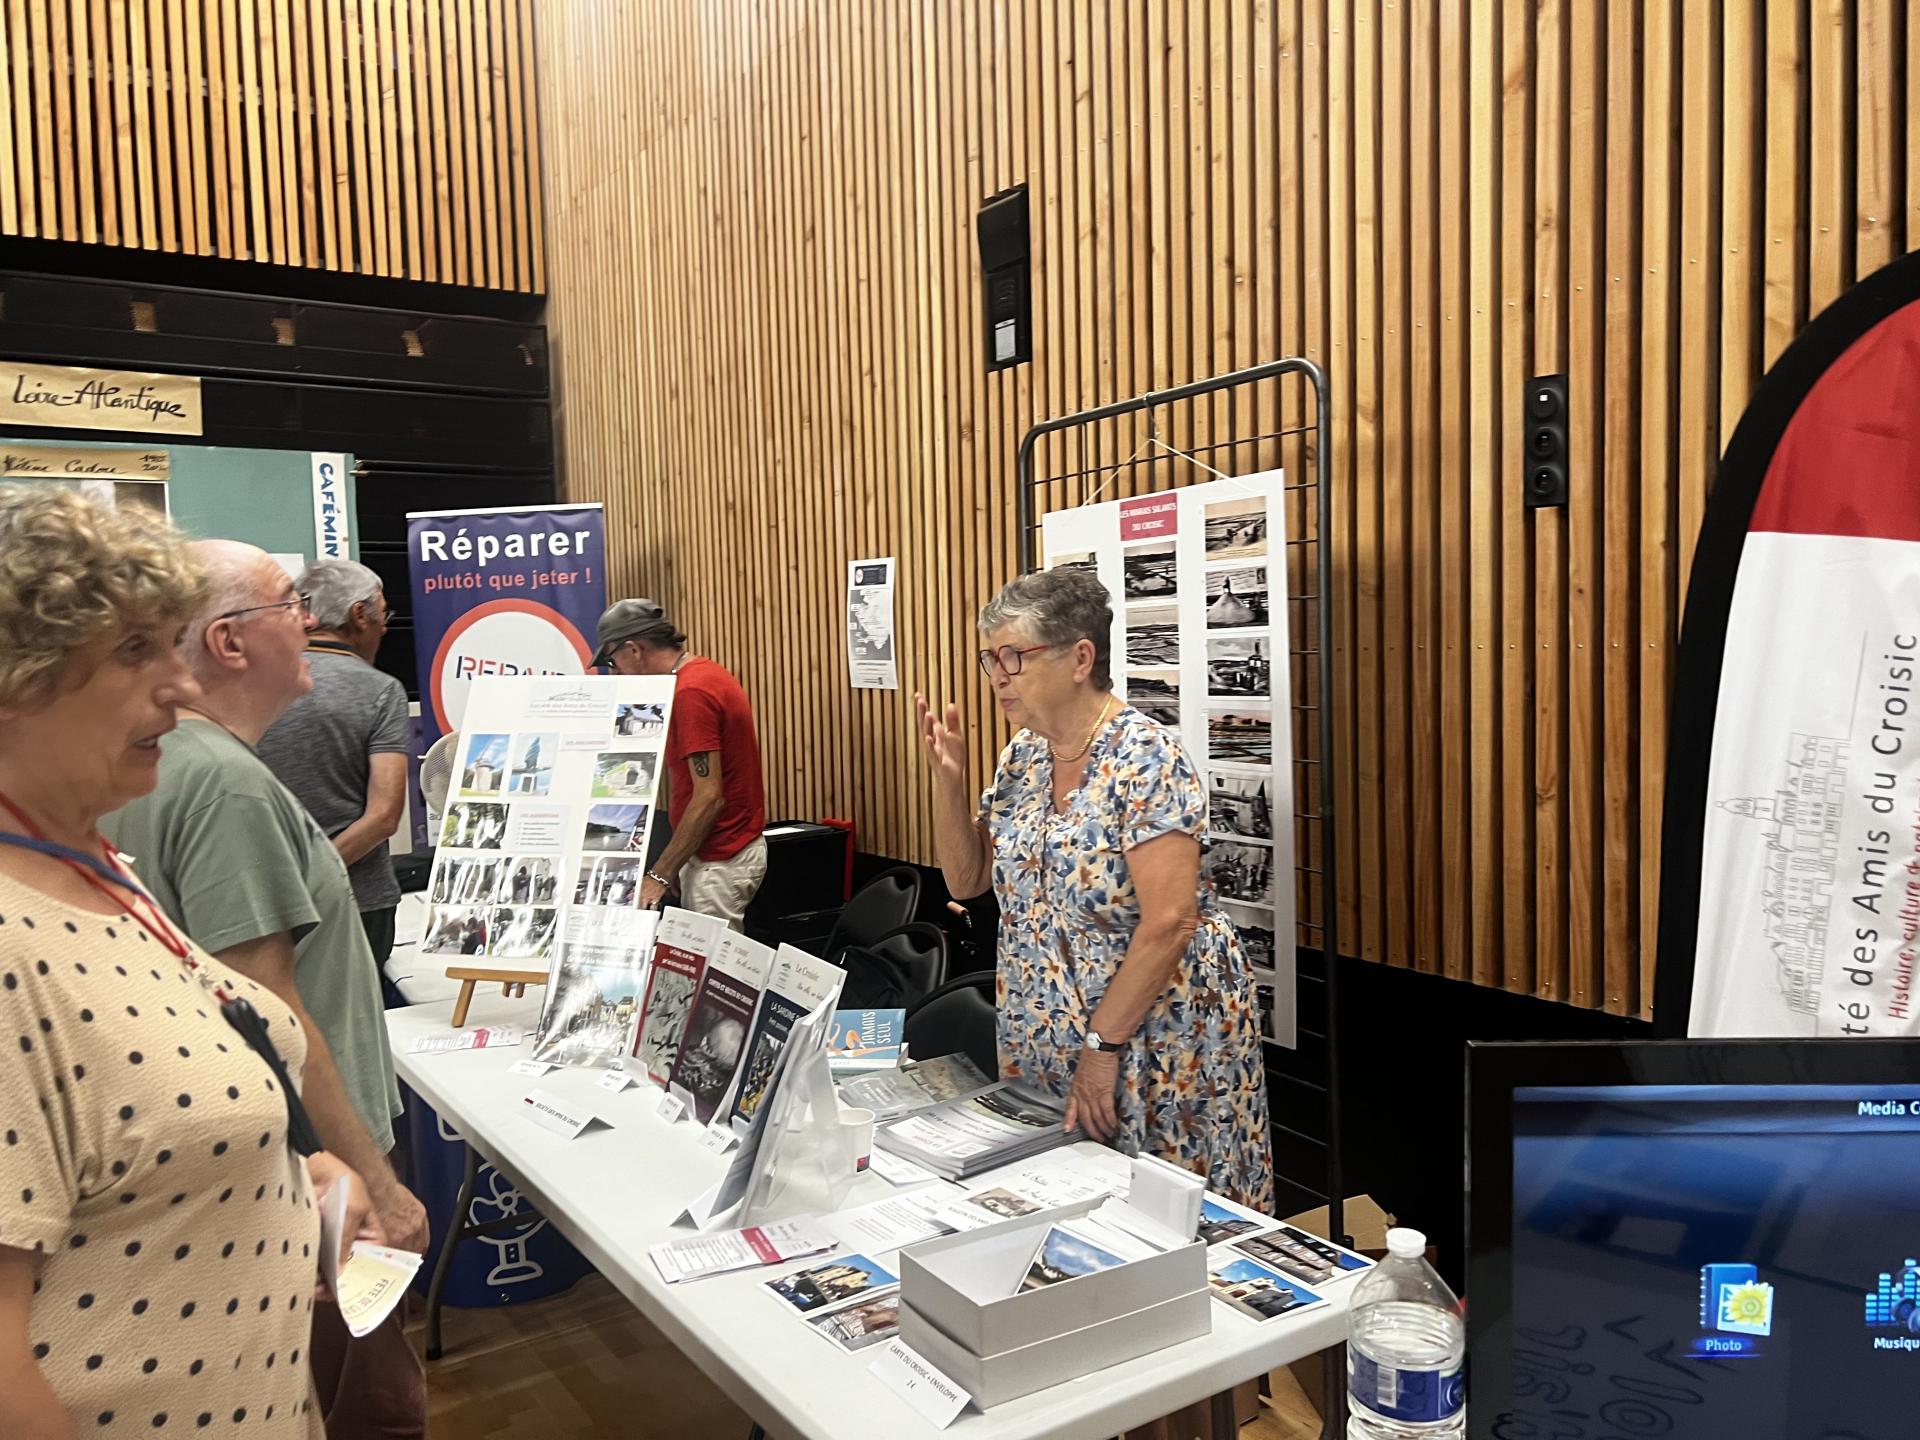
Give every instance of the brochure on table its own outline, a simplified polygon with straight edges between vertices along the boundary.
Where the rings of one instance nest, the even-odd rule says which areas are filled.
[[[1114,598],[1113,645],[1116,688],[1136,710],[1177,730],[1208,791],[1210,824],[1206,864],[1256,973],[1256,995],[1264,1038],[1290,1048],[1295,1042],[1294,796],[1284,471],[1275,470],[1046,514],[1042,519],[1046,567],[1078,565],[1095,570]]]
[[[633,1000],[605,963],[607,951],[632,946],[644,867],[673,689],[672,677],[487,675],[475,679],[469,692],[429,887],[421,952],[457,964],[481,956],[506,968],[553,970],[570,944],[595,952],[595,976],[579,976],[596,1034]],[[596,978],[612,987],[593,1000]]]

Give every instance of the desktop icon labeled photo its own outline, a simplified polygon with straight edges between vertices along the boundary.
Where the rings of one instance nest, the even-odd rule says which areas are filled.
[[[1770,1335],[1773,1321],[1774,1295],[1773,1285],[1760,1281],[1756,1267],[1750,1264],[1711,1264],[1701,1268],[1700,1276],[1700,1324],[1703,1331],[1735,1336],[1762,1337]],[[1728,1353],[1729,1348],[1711,1344],[1708,1348],[1720,1353]],[[1743,1345],[1730,1353],[1750,1352]]]

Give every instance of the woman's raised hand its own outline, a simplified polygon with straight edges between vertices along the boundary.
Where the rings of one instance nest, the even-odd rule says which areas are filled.
[[[924,749],[937,783],[964,791],[967,774],[967,758],[965,742],[961,729],[961,717],[957,705],[950,703],[945,707],[944,723],[924,696],[917,693],[915,697]]]

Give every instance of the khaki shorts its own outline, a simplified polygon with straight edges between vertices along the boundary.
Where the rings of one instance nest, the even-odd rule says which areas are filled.
[[[723,919],[734,930],[743,931],[743,916],[765,877],[768,860],[768,846],[761,836],[728,860],[708,862],[695,859],[685,863],[678,878],[681,906],[695,912]]]

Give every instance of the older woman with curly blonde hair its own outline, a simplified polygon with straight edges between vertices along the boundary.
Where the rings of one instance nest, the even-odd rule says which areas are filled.
[[[104,507],[66,490],[0,489],[0,1436],[45,1440],[121,1425],[153,1430],[242,1427],[248,1435],[322,1436],[306,1362],[320,1238],[315,1196],[349,1184],[352,1234],[366,1212],[348,1169],[316,1152],[286,1079],[299,1075],[306,1047],[289,1006],[200,951],[171,925],[97,831],[98,818],[153,789],[160,745],[195,688],[179,648],[184,623],[202,600],[203,580],[178,535],[158,516]]]

